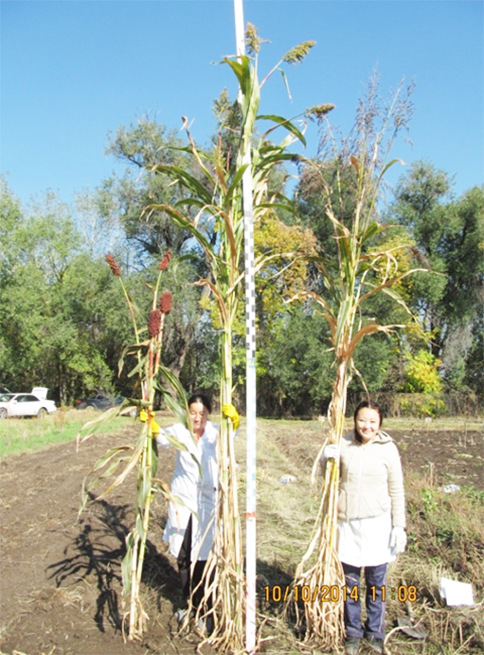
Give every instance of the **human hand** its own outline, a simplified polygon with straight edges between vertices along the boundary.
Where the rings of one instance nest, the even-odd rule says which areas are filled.
[[[147,422],[149,417],[151,418],[151,434],[152,438],[156,438],[159,433],[161,428],[158,424],[155,419],[155,413],[152,411],[148,412],[145,408],[141,409],[138,417],[141,422]]]
[[[339,463],[340,455],[340,446],[336,444],[328,444],[324,449],[323,453],[324,459],[328,460],[329,459],[334,459],[337,464]]]
[[[138,417],[141,422],[146,422],[148,419],[148,411],[144,408],[140,410],[139,415]],[[152,419],[155,415],[153,411],[151,411],[150,414],[150,415]]]
[[[404,527],[395,527],[392,529],[391,536],[390,545],[397,555],[404,552],[406,547],[407,539],[406,533]]]
[[[226,404],[222,406],[222,415],[230,419],[231,419],[234,430],[236,431],[239,427],[240,419],[238,412],[233,404]]]

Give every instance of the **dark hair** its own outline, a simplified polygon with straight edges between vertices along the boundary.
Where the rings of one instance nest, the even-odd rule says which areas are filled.
[[[367,408],[375,410],[379,414],[380,422],[379,428],[381,427],[383,420],[382,411],[380,407],[376,402],[369,400],[364,400],[359,403],[355,409],[353,418],[355,423],[354,432],[355,439],[362,444],[362,440],[361,436],[357,430],[356,425],[356,420],[358,413],[360,409]]]
[[[188,405],[189,407],[194,403],[200,402],[207,410],[210,414],[212,410],[211,403],[210,399],[204,394],[198,393],[197,393],[193,395],[188,399]]]

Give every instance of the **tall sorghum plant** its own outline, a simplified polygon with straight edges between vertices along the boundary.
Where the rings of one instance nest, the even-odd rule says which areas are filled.
[[[276,166],[295,157],[286,150],[295,139],[305,143],[303,134],[292,122],[277,116],[259,117],[271,121],[271,127],[257,139],[255,129],[261,86],[257,77],[256,60],[248,56],[224,59],[237,77],[239,88],[239,121],[231,128],[228,148],[221,135],[210,153],[198,149],[185,123],[189,144],[185,151],[191,156],[194,172],[166,165],[153,166],[155,174],[168,176],[182,188],[184,197],[174,205],[155,205],[146,211],[165,211],[178,226],[190,231],[204,252],[210,274],[196,282],[210,290],[216,302],[220,336],[221,366],[220,405],[232,403],[232,347],[233,328],[242,299],[244,274],[243,261],[244,227],[241,181],[245,170],[244,155],[250,147],[253,185],[253,210],[255,224],[268,212],[273,212],[281,197],[269,197],[269,176]],[[218,446],[219,490],[216,518],[217,524],[216,541],[205,569],[205,598],[197,612],[197,619],[209,614],[213,617],[214,629],[207,639],[211,644],[224,651],[232,653],[244,650],[245,590],[241,517],[238,510],[236,467],[232,424],[226,417],[222,417]],[[313,44],[302,44],[286,55],[285,61],[301,60]],[[268,135],[279,125],[287,130],[288,135],[278,146],[268,140]],[[256,258],[255,271],[259,270],[269,260],[282,253]],[[258,49],[258,38],[253,27],[250,32],[253,55]]]
[[[385,228],[378,220],[378,203],[383,175],[396,160],[388,162],[388,154],[399,131],[406,126],[411,112],[410,98],[411,86],[404,92],[401,86],[385,107],[377,98],[377,81],[375,76],[370,82],[367,96],[361,101],[352,138],[339,142],[329,123],[323,136],[324,158],[317,163],[307,163],[300,191],[304,195],[305,187],[318,188],[322,196],[326,216],[332,225],[334,253],[316,258],[314,262],[318,273],[319,291],[301,291],[293,300],[314,300],[318,305],[330,328],[331,343],[335,356],[335,378],[328,412],[329,442],[338,444],[343,436],[348,385],[355,370],[353,359],[356,348],[365,336],[379,332],[389,333],[396,328],[406,328],[408,324],[379,325],[374,318],[365,317],[367,302],[378,294],[385,294],[409,311],[397,289],[400,282],[414,271],[401,268],[399,252],[403,246],[385,247],[383,235]],[[317,640],[327,649],[340,645],[344,632],[342,607],[343,593],[336,594],[329,603],[320,601],[322,589],[342,590],[345,578],[336,551],[337,507],[339,469],[334,460],[329,460],[326,468],[322,495],[311,541],[296,571],[295,584],[316,590],[304,607],[294,604],[299,626],[306,629],[306,641]],[[323,446],[313,468],[313,482],[322,454]]]
[[[160,295],[161,278],[170,261],[169,251],[159,264],[159,271],[154,289],[151,309],[142,327],[138,327],[139,321],[136,308],[129,295],[123,282],[119,266],[111,255],[107,255],[106,259],[114,275],[119,278],[132,320],[136,342],[126,348],[121,358],[120,369],[124,364],[124,358],[134,354],[136,363],[129,375],[138,377],[140,398],[127,401],[120,406],[107,411],[101,418],[85,425],[78,436],[78,444],[90,438],[101,422],[125,410],[127,402],[146,411],[148,420],[141,423],[136,444],[117,446],[98,459],[83,482],[81,512],[85,508],[90,492],[102,480],[113,476],[122,463],[123,470],[97,499],[101,499],[124,482],[131,471],[137,470],[137,487],[134,506],[135,519],[133,528],[126,537],[126,553],[121,564],[125,607],[128,605],[123,622],[123,635],[125,622],[129,616],[128,639],[140,638],[145,629],[147,615],[143,608],[140,597],[140,589],[153,493],[158,492],[171,499],[168,484],[156,477],[157,467],[156,441],[152,437],[152,409],[156,389],[163,392],[166,400],[178,418],[184,422],[187,415],[185,396],[177,380],[161,363],[161,357],[165,317],[171,310],[172,296],[169,290]],[[174,396],[168,394],[161,382],[162,377],[173,388]],[[173,438],[169,437],[176,447],[182,447]]]

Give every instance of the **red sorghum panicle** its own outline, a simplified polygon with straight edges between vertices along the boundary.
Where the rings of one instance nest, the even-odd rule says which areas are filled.
[[[105,258],[112,271],[115,276],[121,276],[121,272],[119,267],[116,261],[112,255],[107,253]]]
[[[172,303],[172,295],[170,291],[165,291],[162,295],[160,301],[160,308],[162,313],[167,314],[171,311]]]
[[[165,271],[168,266],[171,258],[171,251],[167,251],[167,252],[164,256],[159,265],[159,269],[163,271],[164,269]]]
[[[151,311],[148,324],[148,329],[150,337],[153,338],[157,337],[160,331],[162,314],[160,310],[156,309]]]

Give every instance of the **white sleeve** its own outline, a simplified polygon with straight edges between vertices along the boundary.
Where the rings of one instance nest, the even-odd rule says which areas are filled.
[[[167,433],[177,438],[179,438],[176,432],[176,425],[165,428],[160,428],[160,432],[158,434],[156,438],[157,445],[163,448],[167,448],[173,446],[166,436],[166,432]]]

